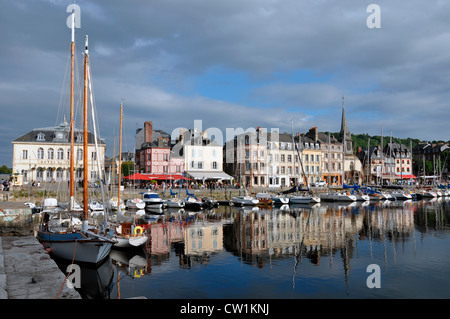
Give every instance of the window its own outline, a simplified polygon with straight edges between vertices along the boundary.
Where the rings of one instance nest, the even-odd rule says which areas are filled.
[[[38,159],[44,159],[44,152],[43,148],[39,148],[37,154]]]
[[[96,152],[92,152],[91,155],[91,160],[94,160],[92,161],[96,160]]]
[[[291,163],[292,161],[292,155],[288,155],[287,159],[288,163]]]
[[[57,154],[57,159],[59,160],[63,160],[64,158],[64,152],[62,148],[59,148]]]
[[[213,161],[212,164],[212,168],[214,169],[218,169],[218,166],[216,161]]]
[[[163,154],[163,159],[164,161],[168,161],[168,154]]]
[[[285,156],[283,153],[281,156],[281,162],[284,163],[285,161]]]
[[[53,148],[49,148],[48,151],[48,159],[53,160],[54,156],[54,152]]]
[[[51,181],[53,176],[53,170],[52,168],[48,168],[46,172],[46,175],[47,181]]]
[[[78,149],[77,154],[77,160],[79,160],[79,161],[83,159],[83,151],[82,149]]]
[[[43,133],[38,133],[36,139],[36,141],[45,141],[45,134]]]
[[[199,161],[198,164],[198,169],[203,169],[203,161]]]
[[[27,159],[28,155],[28,151],[27,150],[23,150],[22,153],[22,159]]]

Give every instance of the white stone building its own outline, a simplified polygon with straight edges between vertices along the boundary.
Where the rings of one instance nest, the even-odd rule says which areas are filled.
[[[184,158],[184,170],[191,179],[203,182],[206,181],[216,181],[231,180],[233,177],[223,172],[223,150],[222,146],[208,138],[206,131],[202,131],[200,134],[196,129],[180,132],[180,135],[172,149],[172,154],[173,158]]]
[[[70,147],[69,136],[70,126],[65,122],[55,127],[37,128],[12,141],[13,147],[13,171],[12,175],[15,185],[19,185],[28,184],[33,182],[67,182],[70,178]],[[95,182],[99,175],[98,171],[97,158],[99,159],[101,170],[104,170],[104,164],[106,145],[104,141],[98,138],[98,155],[95,147],[94,134],[88,132],[88,172],[89,182]],[[75,129],[75,180],[80,181],[83,177],[83,131]]]

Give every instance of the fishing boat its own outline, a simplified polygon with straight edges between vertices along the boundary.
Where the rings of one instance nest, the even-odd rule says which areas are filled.
[[[74,184],[75,179],[74,168],[74,94],[73,86],[74,82],[75,31],[75,11],[72,12],[71,67],[70,120],[70,140],[71,144],[70,159],[70,181],[69,185],[70,193],[69,209],[62,211],[56,208],[51,208],[44,210],[40,213],[42,217],[37,234],[37,238],[44,247],[55,257],[81,263],[98,264],[107,259],[115,241],[111,239],[103,229],[90,225],[88,219],[89,215],[88,204],[88,169],[83,170],[83,212],[81,222],[75,222],[72,214],[74,210],[75,199]],[[84,69],[84,124],[83,149],[84,151],[83,162],[84,167],[87,167],[88,142],[88,128],[87,130],[88,106],[88,39],[86,35],[85,42]],[[54,221],[60,221],[55,224]]]
[[[267,205],[269,206],[273,204],[273,201],[272,194],[264,193],[257,193],[256,195],[256,199],[260,200],[259,201],[258,205]]]

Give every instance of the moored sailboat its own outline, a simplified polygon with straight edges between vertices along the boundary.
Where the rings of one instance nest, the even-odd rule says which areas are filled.
[[[84,170],[83,199],[83,212],[81,225],[78,223],[73,223],[72,214],[75,207],[74,184],[74,96],[73,88],[74,78],[75,25],[75,11],[72,15],[71,67],[71,93],[70,110],[71,114],[70,125],[71,132],[70,137],[71,146],[70,159],[70,204],[69,209],[63,212],[57,209],[53,209],[42,211],[42,220],[37,235],[38,239],[44,247],[50,251],[53,256],[64,259],[84,263],[97,264],[105,260],[108,256],[115,241],[108,237],[106,232],[102,234],[102,230],[88,223],[89,214],[88,209],[88,184],[87,169]],[[84,139],[83,143],[84,155],[83,162],[85,167],[87,167],[87,145],[88,141],[87,120],[87,91],[88,85],[87,74],[88,56],[87,35],[86,40],[84,63]],[[57,216],[55,214],[65,214],[67,218],[63,223],[55,224],[51,222]]]

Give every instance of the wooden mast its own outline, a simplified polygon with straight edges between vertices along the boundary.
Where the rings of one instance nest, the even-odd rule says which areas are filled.
[[[86,34],[85,39],[85,45],[84,68],[84,125],[83,148],[83,208],[83,215],[84,219],[88,219],[89,216],[88,211],[88,37]]]
[[[69,207],[71,212],[74,208],[75,204],[74,179],[74,62],[75,40],[75,10],[72,13],[72,30],[71,35],[72,33],[71,44],[71,81],[70,90],[71,88],[70,97],[70,156],[70,200]]]
[[[123,105],[121,102],[120,111],[120,116],[119,135],[119,155],[118,174],[118,209],[120,212],[120,195],[121,175],[121,164],[122,144],[122,115]]]

